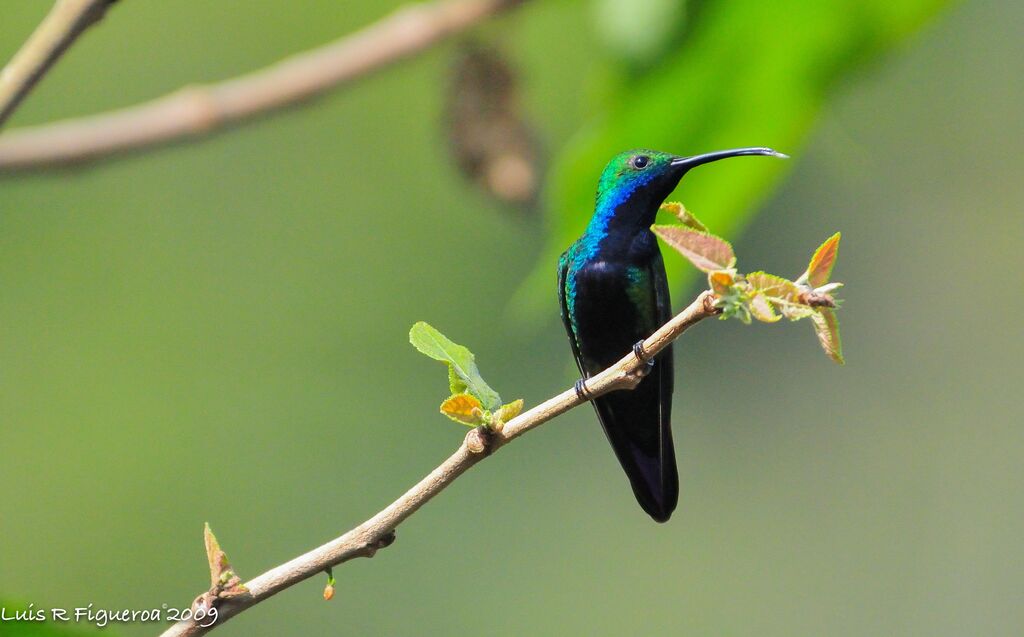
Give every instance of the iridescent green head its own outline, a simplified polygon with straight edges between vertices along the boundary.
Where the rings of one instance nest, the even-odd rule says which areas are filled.
[[[697,166],[726,158],[745,155],[786,156],[768,148],[742,148],[684,157],[658,151],[640,149],[619,153],[606,166],[599,181],[595,214],[595,222],[605,228],[618,222],[640,228],[650,227],[660,205],[689,170]]]
[[[659,205],[676,186],[683,173],[673,168],[672,163],[677,157],[671,154],[652,150],[639,149],[620,153],[613,157],[606,166],[599,181],[597,195],[597,209],[610,211],[629,201],[640,205],[661,195],[661,200],[654,205]]]

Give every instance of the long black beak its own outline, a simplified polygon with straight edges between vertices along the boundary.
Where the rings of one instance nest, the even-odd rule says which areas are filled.
[[[687,157],[678,157],[670,162],[670,166],[682,168],[681,173],[684,173],[692,168],[704,164],[732,157],[750,155],[768,156],[787,159],[788,155],[776,151],[770,148],[762,147],[750,147],[720,151]]]

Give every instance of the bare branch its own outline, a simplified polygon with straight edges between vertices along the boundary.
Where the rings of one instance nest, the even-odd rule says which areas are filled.
[[[57,0],[55,5],[22,47],[0,73],[0,127],[8,119],[27,94],[74,41],[90,26],[101,19],[114,0]]]
[[[184,139],[200,137],[256,116],[296,104],[417,53],[446,38],[516,5],[523,0],[437,0],[433,2],[406,6],[374,24],[326,45],[285,59],[261,70],[215,84],[186,87],[163,97],[121,110],[13,131],[0,138],[0,173],[79,162]]]
[[[177,623],[163,632],[163,637],[175,637],[201,635],[234,616],[291,586],[336,565],[357,557],[368,557],[393,541],[395,528],[469,469],[501,446],[561,414],[586,402],[580,395],[585,395],[588,400],[614,390],[633,389],[641,379],[641,368],[691,326],[704,319],[718,314],[713,293],[705,290],[689,305],[645,340],[642,347],[646,361],[640,361],[632,351],[608,369],[587,379],[581,392],[572,387],[510,420],[497,432],[482,427],[472,430],[458,449],[438,467],[394,502],[365,522],[334,540],[270,570],[245,583],[249,593],[219,601],[217,622],[205,628],[190,620]]]

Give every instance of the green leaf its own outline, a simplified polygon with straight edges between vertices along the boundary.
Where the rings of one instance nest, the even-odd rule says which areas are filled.
[[[453,394],[458,394],[467,392],[468,386],[457,373],[453,365],[449,365],[448,368],[449,386],[450,390]]]
[[[719,237],[681,225],[656,225],[651,228],[663,241],[684,256],[696,267],[705,272],[712,272],[729,269],[735,265],[736,259],[731,245]]]
[[[552,274],[559,255],[581,234],[594,208],[594,191],[604,165],[618,152],[642,146],[685,155],[749,145],[768,146],[793,154],[799,151],[826,99],[849,73],[900,43],[940,9],[951,3],[946,0],[859,0],[855,2],[733,0],[701,4],[687,25],[686,38],[640,72],[616,73],[616,69],[598,65],[592,79],[604,101],[590,105],[579,132],[553,164],[547,204],[547,244],[527,282],[519,289],[510,308],[521,321],[551,316]],[[723,236],[736,236],[794,163],[764,158],[737,158],[702,167],[682,179],[689,205],[701,210],[705,222]],[[677,256],[665,254],[668,276],[674,287],[688,286],[694,279]]]
[[[845,363],[843,356],[838,321],[835,311],[830,308],[822,308],[813,313],[811,318],[820,344],[825,352],[832,360],[841,365]]]
[[[465,347],[454,343],[430,325],[422,321],[417,323],[411,328],[409,336],[410,342],[419,351],[429,357],[447,364],[449,368],[449,378],[450,388],[453,394],[468,393],[476,397],[487,411],[494,411],[502,405],[500,396],[483,380],[476,365],[473,353]]]
[[[747,281],[755,291],[763,293],[767,297],[779,299],[795,303],[799,303],[800,295],[802,291],[795,283],[779,276],[770,274],[762,271],[758,271],[744,275]]]
[[[800,278],[806,281],[813,288],[818,288],[828,283],[837,255],[841,235],[838,231],[817,248],[811,259],[807,270]]]
[[[660,205],[660,210],[673,215],[684,225],[698,231],[708,233],[708,229],[681,203],[677,202],[666,202]]]
[[[503,423],[507,422],[520,414],[524,405],[523,399],[518,399],[502,406],[494,415],[497,420]]]
[[[440,412],[456,422],[470,426],[476,426],[483,423],[483,410],[481,402],[473,395],[466,393],[462,393],[451,396],[440,405]]]
[[[726,320],[733,317],[748,325],[751,321],[752,317],[750,309],[750,298],[748,286],[737,280],[735,270],[729,269],[709,273],[708,278],[709,286],[717,297],[715,304],[721,311],[720,320]]]
[[[778,306],[779,311],[787,318],[794,321],[810,317],[814,317],[817,313],[815,309],[805,305],[795,304],[783,304]]]

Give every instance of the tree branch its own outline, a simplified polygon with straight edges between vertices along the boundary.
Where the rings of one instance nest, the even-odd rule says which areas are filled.
[[[570,388],[512,419],[496,432],[481,426],[472,430],[457,450],[439,466],[399,498],[367,521],[339,537],[245,583],[248,593],[217,602],[217,620],[212,626],[204,627],[191,620],[177,623],[163,632],[163,637],[176,637],[200,635],[282,590],[341,563],[357,557],[369,557],[393,541],[395,528],[469,469],[498,448],[555,417],[609,391],[634,388],[640,381],[647,361],[654,357],[691,326],[720,312],[715,306],[716,297],[711,291],[706,291],[643,342],[643,362],[632,351],[608,369],[587,379],[580,389]]]
[[[54,6],[30,37],[0,73],[0,127],[7,120],[25,97],[56,61],[87,28],[102,18],[108,7],[116,0],[58,0]]]
[[[74,163],[153,146],[177,140],[200,137],[259,115],[299,103],[419,52],[496,14],[520,4],[523,0],[436,0],[429,3],[405,6],[374,24],[326,45],[282,60],[264,69],[218,83],[188,87],[151,101],[117,111],[16,130],[0,137],[0,173]]]

